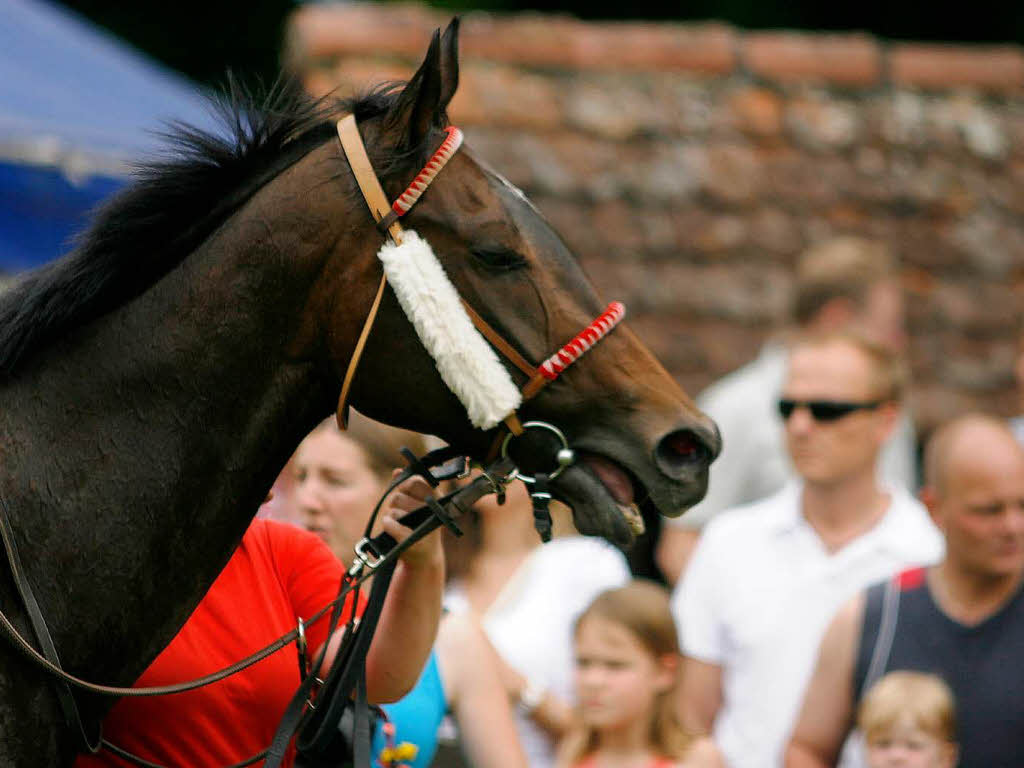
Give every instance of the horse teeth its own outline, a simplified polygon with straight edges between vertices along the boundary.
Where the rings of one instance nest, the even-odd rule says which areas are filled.
[[[634,535],[639,536],[645,532],[645,524],[641,513],[638,507],[634,502],[628,505],[617,505],[621,513],[625,519]]]

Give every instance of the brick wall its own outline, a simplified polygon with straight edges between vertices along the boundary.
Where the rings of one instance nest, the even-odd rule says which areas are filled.
[[[862,34],[822,35],[786,32],[747,32],[722,24],[585,23],[565,16],[472,14],[464,17],[461,38],[461,86],[450,111],[476,151],[530,195],[575,251],[603,296],[625,300],[633,327],[691,393],[750,358],[786,313],[791,265],[802,247],[837,233],[863,233],[890,242],[903,259],[918,418],[925,429],[960,408],[979,407],[1007,414],[1017,411],[1012,375],[1017,339],[1013,321],[1024,300],[1024,49],[884,42]],[[360,88],[386,78],[407,78],[419,63],[433,28],[447,24],[448,16],[419,6],[306,5],[289,20],[285,64],[303,75],[311,91]]]

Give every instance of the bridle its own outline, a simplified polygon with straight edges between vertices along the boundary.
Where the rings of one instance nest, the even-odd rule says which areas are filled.
[[[380,231],[395,244],[401,245],[404,233],[398,219],[408,212],[460,147],[463,140],[462,132],[455,126],[445,128],[446,137],[405,191],[390,204],[369,159],[354,115],[349,115],[337,122],[337,130],[342,147],[366,203]],[[461,307],[479,333],[528,379],[520,391],[521,403],[531,399],[610,332],[625,316],[625,306],[619,302],[613,302],[574,338],[539,365],[533,365],[483,319],[469,303],[459,297]],[[506,458],[513,438],[520,436],[528,429],[542,430],[554,435],[560,445],[556,458],[557,464],[549,474],[532,476],[517,473],[531,488],[542,536],[546,541],[550,534],[550,524],[544,525],[543,518],[548,513],[537,508],[537,502],[551,500],[545,484],[574,462],[575,456],[564,434],[557,426],[544,422],[534,421],[523,424],[514,408],[504,417],[487,457],[488,462],[500,455]],[[345,374],[336,412],[339,427],[345,429],[350,387],[377,315],[388,276],[384,270]]]
[[[13,578],[43,652],[24,639],[7,616],[0,612],[0,629],[23,655],[54,678],[59,703],[69,724],[77,727],[81,742],[94,753],[103,745],[119,756],[144,766],[155,766],[104,741],[89,739],[69,687],[107,696],[126,697],[165,695],[192,690],[223,679],[259,661],[304,636],[304,628],[332,612],[332,632],[340,604],[354,587],[397,557],[412,543],[441,525],[455,526],[449,511],[464,512],[474,500],[492,492],[503,498],[505,485],[517,478],[528,484],[534,506],[535,523],[544,541],[550,539],[549,493],[547,483],[575,461],[575,454],[559,427],[542,421],[521,422],[514,408],[502,420],[486,461],[497,472],[487,471],[471,485],[445,498],[446,507],[431,499],[426,506],[402,518],[416,531],[399,546],[384,533],[372,540],[365,536],[356,549],[355,558],[338,597],[310,619],[299,622],[298,627],[254,654],[218,672],[185,683],[145,688],[108,686],[88,682],[63,670],[44,620],[21,565],[6,504],[0,495],[0,532]],[[452,125],[445,129],[446,138],[404,193],[390,205],[369,160],[353,114],[336,124],[341,144],[378,229],[395,245],[401,245],[405,233],[398,220],[411,208],[462,144],[462,132]],[[613,329],[624,317],[625,306],[615,301],[579,334],[538,366],[531,364],[460,297],[461,308],[482,337],[528,378],[520,391],[521,401],[530,400]],[[524,474],[517,469],[508,454],[512,441],[532,429],[554,434],[560,446],[555,456],[556,466],[548,473]],[[384,271],[344,376],[335,415],[342,430],[347,422],[347,401],[353,379],[377,315],[388,278]],[[266,751],[235,766],[248,765],[266,756]],[[411,465],[416,474],[425,474],[425,464]],[[303,687],[294,701],[302,702]]]

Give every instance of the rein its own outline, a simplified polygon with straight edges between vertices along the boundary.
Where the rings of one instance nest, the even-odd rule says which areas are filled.
[[[429,467],[452,457],[451,449],[439,449],[420,459],[411,460],[408,468],[393,481],[374,511],[365,536],[357,545],[355,561],[345,575],[337,597],[308,619],[300,619],[297,627],[248,657],[210,675],[183,683],[161,686],[139,687],[121,687],[92,683],[63,670],[52,647],[42,616],[23,571],[10,524],[6,501],[0,495],[0,533],[16,584],[29,611],[37,635],[45,634],[46,640],[41,640],[48,655],[41,654],[21,634],[4,613],[0,611],[0,628],[29,660],[56,679],[59,691],[66,691],[68,686],[105,696],[122,697],[141,697],[170,695],[190,691],[224,679],[260,661],[291,643],[304,638],[305,628],[320,621],[330,612],[334,613],[329,634],[333,633],[340,607],[374,573],[394,563],[405,550],[444,523],[454,527],[454,518],[463,515],[480,497],[500,491],[517,476],[509,460],[499,461],[466,487],[439,500],[428,499],[427,505],[408,513],[402,518],[403,524],[415,529],[401,544],[385,533],[369,539],[369,531],[384,500],[399,484],[412,475],[429,476],[432,487],[448,476],[430,472]],[[94,743],[88,739],[69,690],[68,695],[59,697],[67,718],[71,706],[75,717],[69,717],[69,723],[77,722],[83,744],[93,753],[105,748],[125,759],[147,768],[164,768],[134,755],[97,736]],[[274,745],[261,753],[228,768],[241,768],[266,757]]]

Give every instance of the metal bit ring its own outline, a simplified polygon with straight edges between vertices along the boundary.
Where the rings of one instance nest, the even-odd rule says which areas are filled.
[[[557,451],[556,460],[558,465],[548,476],[549,480],[557,477],[569,466],[575,461],[575,452],[570,448],[564,433],[552,424],[540,421],[529,421],[522,425],[524,430],[531,429],[545,430],[555,435],[561,444],[561,448]],[[501,457],[508,459],[508,447],[515,435],[508,433],[501,444]],[[535,477],[521,473],[517,468],[514,473],[517,478],[528,484],[535,484]]]

